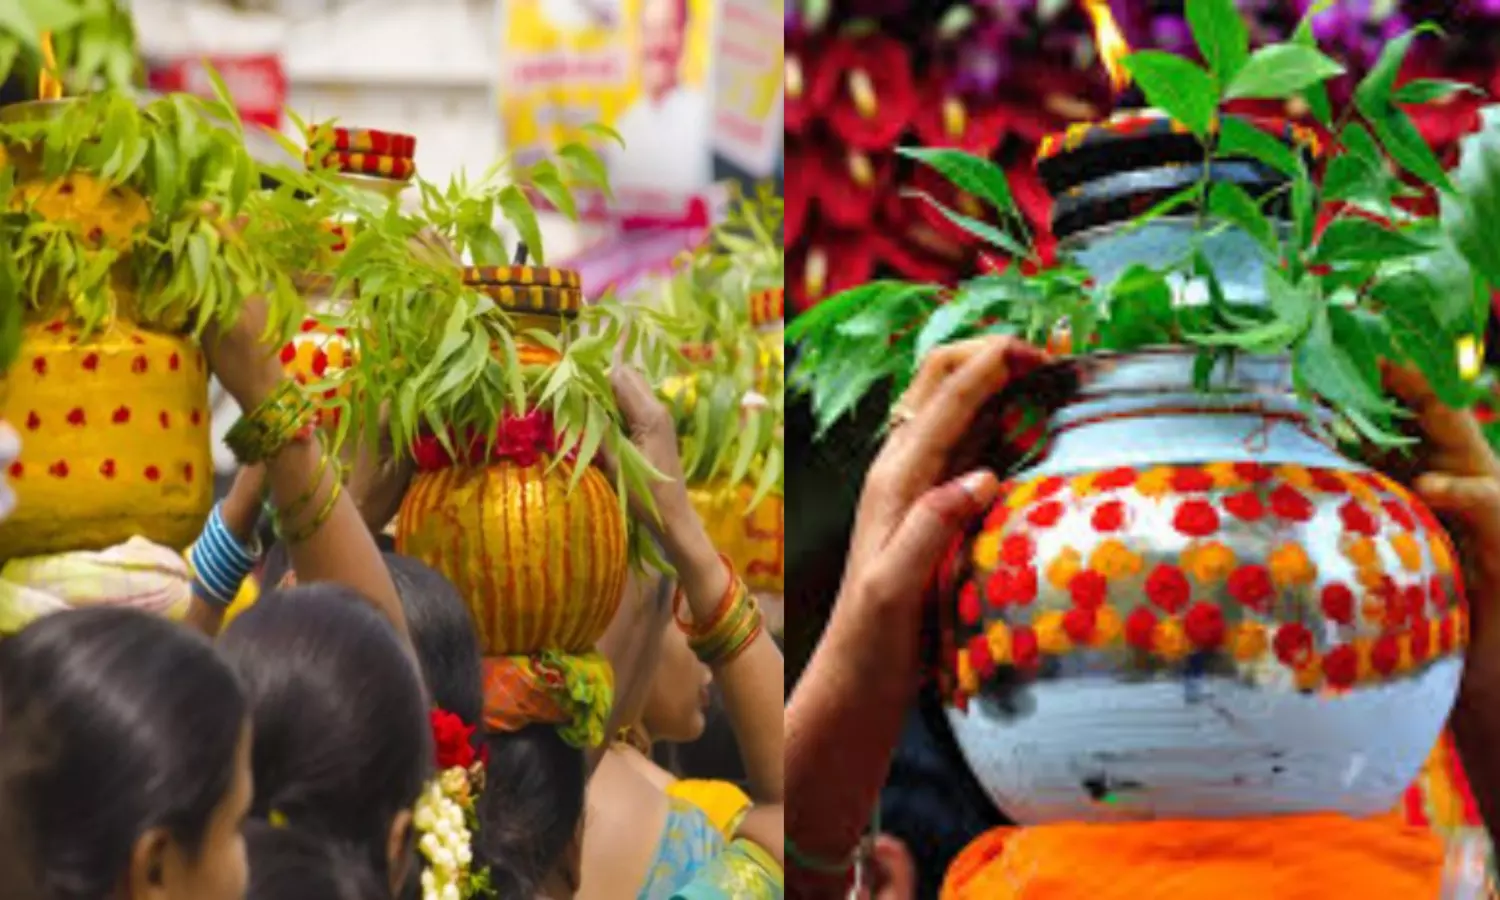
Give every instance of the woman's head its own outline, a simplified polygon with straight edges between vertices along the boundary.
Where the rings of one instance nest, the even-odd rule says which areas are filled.
[[[553,878],[572,890],[577,890],[581,857],[581,828],[583,819],[586,778],[584,752],[564,741],[555,725],[535,724],[514,732],[487,735],[489,753],[485,791],[479,802],[481,854],[490,864],[491,879],[501,897],[533,897]]]
[[[470,726],[479,725],[483,714],[481,650],[468,608],[454,586],[441,574],[417,560],[388,552],[384,557],[401,600],[422,675],[433,705],[457,716]]]
[[[107,896],[134,900],[240,900],[247,884],[242,826],[251,802],[250,730],[239,684],[206,641],[160,618],[127,609],[101,608],[51,615],[0,644],[0,807],[7,810],[32,871],[23,875],[49,900],[94,900]]]
[[[653,739],[676,743],[690,743],[701,737],[706,725],[706,714],[710,706],[712,677],[709,668],[700,662],[690,647],[686,635],[672,622],[663,640],[659,659],[642,715],[642,724]]]
[[[391,888],[381,882],[365,861],[344,845],[334,844],[303,831],[290,828],[275,828],[263,822],[253,822],[246,828],[246,841],[253,864],[246,900],[391,900]]]
[[[411,810],[433,768],[426,698],[417,670],[389,623],[355,592],[337,586],[321,584],[268,593],[228,627],[219,648],[244,685],[255,736],[251,757],[256,786],[253,814],[257,820],[272,821],[353,852],[384,884],[400,884],[411,864]]]

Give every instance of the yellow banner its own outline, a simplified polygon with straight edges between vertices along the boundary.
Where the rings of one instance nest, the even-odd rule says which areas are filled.
[[[709,76],[709,55],[717,10],[714,0],[500,0],[503,69],[498,94],[507,148],[524,160],[544,155],[563,142],[581,139],[581,126],[596,122],[612,127],[625,139],[626,148],[603,148],[614,186],[623,200],[635,193],[695,194],[712,183],[714,98]]]

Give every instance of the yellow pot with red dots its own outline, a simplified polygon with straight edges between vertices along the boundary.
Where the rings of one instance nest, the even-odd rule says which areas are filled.
[[[591,651],[619,608],[628,568],[626,523],[619,499],[607,477],[590,466],[571,487],[575,466],[570,460],[555,461],[559,443],[549,415],[536,410],[503,419],[495,435],[453,434],[454,454],[431,435],[420,436],[412,452],[418,470],[395,523],[397,548],[444,573],[466,600],[486,655],[526,654],[547,650],[580,653]],[[535,266],[467,268],[464,279],[511,314],[517,329],[542,328],[559,334],[565,317],[577,314],[582,302],[577,273]],[[559,359],[555,351],[517,334],[517,350],[521,365],[547,365]]]
[[[313,318],[307,318],[291,341],[283,346],[280,356],[284,371],[300,385],[306,386],[337,381],[339,374],[353,364],[356,355],[353,343],[346,328],[330,326]],[[338,384],[322,390],[320,402],[327,403],[350,395],[348,384]],[[320,412],[320,424],[327,428],[336,428],[339,420],[337,409]]]
[[[777,595],[784,593],[784,560],[785,552],[784,501],[782,495],[770,494],[751,510],[750,503],[754,494],[754,486],[746,483],[735,485],[722,480],[690,488],[689,496],[716,548],[730,559],[752,592]]]
[[[203,354],[190,339],[150,331],[121,320],[85,340],[77,327],[63,320],[26,324],[18,358],[0,384],[0,420],[9,420],[23,436],[23,454],[7,471],[19,504],[11,517],[0,524],[0,560],[76,550],[100,550],[139,536],[159,544],[182,550],[198,536],[214,498],[208,410],[208,375]]]

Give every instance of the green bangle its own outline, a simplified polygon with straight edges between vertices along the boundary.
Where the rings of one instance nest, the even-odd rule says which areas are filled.
[[[797,867],[810,872],[832,876],[846,876],[852,873],[858,876],[861,867],[868,859],[871,847],[871,843],[880,832],[881,822],[879,803],[878,798],[873,812],[869,831],[845,860],[834,862],[803,852],[788,835],[784,839],[784,849],[786,858]]]

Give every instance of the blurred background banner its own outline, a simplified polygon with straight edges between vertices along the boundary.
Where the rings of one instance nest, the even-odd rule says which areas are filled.
[[[215,96],[209,68],[219,74],[235,102],[241,117],[246,123],[280,130],[283,123],[283,111],[288,99],[288,80],[279,54],[260,53],[177,58],[157,62],[149,68],[149,88],[165,93],[183,92],[205,97]]]
[[[722,24],[714,46],[715,94],[713,145],[718,154],[756,179],[769,177],[776,171],[783,144],[784,50],[782,35],[784,0],[721,0],[719,16]]]

